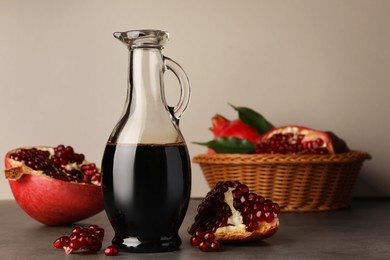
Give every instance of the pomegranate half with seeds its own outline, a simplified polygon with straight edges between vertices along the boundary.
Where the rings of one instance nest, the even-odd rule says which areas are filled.
[[[67,224],[87,218],[103,210],[104,208],[104,202],[101,187],[101,173],[94,163],[86,161],[83,154],[75,153],[71,146],[60,145],[56,147],[25,147],[12,150],[7,153],[5,157],[5,175],[8,180],[15,199],[21,208],[29,215],[36,220],[47,225],[62,225]]]
[[[233,242],[265,239],[273,235],[279,229],[279,220],[278,216],[280,209],[278,204],[255,193],[249,191],[247,186],[237,181],[227,181],[223,182],[218,182],[214,188],[207,194],[198,207],[194,223],[189,227],[188,232],[192,235],[190,243],[194,246],[198,246],[201,251],[215,251],[219,249],[219,242]]]
[[[285,126],[272,129],[260,137],[260,141],[256,146],[254,153],[295,154],[331,154],[348,152],[349,150],[344,140],[341,139],[333,133],[328,131],[326,132],[300,126]]]

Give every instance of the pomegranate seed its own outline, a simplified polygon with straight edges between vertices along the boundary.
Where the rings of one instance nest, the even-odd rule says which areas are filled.
[[[214,251],[218,251],[220,248],[220,244],[217,242],[211,242],[210,244],[210,248]]]
[[[242,184],[240,185],[239,185],[235,188],[238,189],[241,193],[241,194],[245,195],[246,194],[249,192],[249,189],[246,185]]]
[[[204,236],[204,238],[205,240],[210,242],[214,241],[215,237],[214,233],[210,232],[206,232]]]
[[[79,250],[80,248],[80,243],[76,240],[71,240],[69,244],[69,248],[70,247],[74,250]]]
[[[268,212],[264,213],[264,220],[269,223],[273,221],[274,219],[274,214],[271,212]]]
[[[190,240],[191,245],[194,246],[198,246],[200,243],[200,239],[196,236],[192,236]]]
[[[67,146],[65,149],[67,153],[72,154],[74,153],[74,151],[72,147],[71,146]]]
[[[58,249],[61,249],[62,247],[62,245],[61,238],[56,239],[53,243],[53,246]]]
[[[257,195],[254,193],[248,193],[247,198],[247,200],[251,202],[255,202]]]
[[[234,199],[237,200],[239,200],[241,198],[242,194],[240,190],[236,189],[234,190],[233,190],[232,194]]]
[[[61,144],[54,148],[55,151],[60,151],[65,149],[65,146]]]
[[[198,229],[195,233],[196,236],[199,237],[203,237],[204,235],[204,231],[202,229]]]
[[[280,212],[280,208],[278,204],[276,203],[273,204],[274,213],[277,214]]]
[[[205,252],[209,250],[210,248],[210,242],[206,241],[202,241],[201,243],[200,241],[199,248],[201,251],[205,251]]]
[[[104,254],[107,256],[114,256],[118,255],[119,252],[118,248],[114,245],[110,245],[112,246],[109,246],[105,249]]]
[[[63,248],[66,254],[70,254],[71,252],[76,251],[82,249],[88,250],[94,252],[96,252],[100,250],[102,246],[102,242],[104,234],[104,230],[96,225],[90,225],[89,227],[85,228],[78,226],[74,227],[70,236],[69,237],[65,236],[61,237],[54,241],[53,245],[57,248]]]
[[[82,233],[80,232],[84,229],[82,227],[78,226],[77,226],[73,228],[72,233]]]
[[[89,249],[90,251],[94,252],[98,252],[102,247],[102,242],[100,241],[98,242],[96,243],[98,244],[91,245]]]
[[[269,212],[273,211],[273,202],[269,200],[265,200],[263,204],[263,209],[265,212]]]
[[[69,246],[70,240],[68,236],[64,236],[60,238],[60,240],[62,247],[66,247]]]

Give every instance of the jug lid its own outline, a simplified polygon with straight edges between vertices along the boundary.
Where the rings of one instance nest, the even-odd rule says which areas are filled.
[[[135,48],[139,47],[146,48],[162,48],[165,43],[169,41],[169,33],[165,31],[159,30],[151,30],[132,30],[124,32],[116,32],[112,35],[116,38],[125,44],[130,48]]]

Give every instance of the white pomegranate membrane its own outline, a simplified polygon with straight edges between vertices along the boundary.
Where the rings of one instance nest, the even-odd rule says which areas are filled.
[[[85,160],[85,156],[82,154],[75,153],[71,146],[58,145],[57,147],[51,148],[43,147],[21,148],[16,150],[8,156],[13,167],[23,164],[28,167],[38,175],[45,175],[59,180],[71,182],[95,184],[100,186],[101,180],[101,173],[94,163],[90,163]]]
[[[243,241],[264,239],[272,235],[277,231],[279,224],[278,214],[280,210],[279,205],[255,193],[249,191],[247,186],[237,181],[233,182],[227,181],[225,182],[218,182],[216,186],[207,194],[198,207],[198,213],[195,217],[195,221],[188,231],[192,236],[190,241],[193,246],[197,246],[201,251],[215,251],[219,249],[219,242],[232,241]]]

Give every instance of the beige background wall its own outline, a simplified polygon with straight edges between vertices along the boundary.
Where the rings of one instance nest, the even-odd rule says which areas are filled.
[[[184,1],[176,0],[154,1],[106,1],[0,0],[0,156],[15,147],[29,145],[55,145],[62,143],[73,145],[77,151],[82,151],[92,160],[100,163],[105,143],[122,110],[126,89],[127,49],[111,36],[113,32],[131,29],[154,28],[168,30],[171,35],[171,42],[167,44],[164,53],[179,62],[189,74],[193,89],[191,103],[181,122],[181,129],[188,142],[191,156],[204,152],[204,148],[192,144],[193,141],[205,141],[210,139],[210,118],[217,112],[234,119],[237,115],[226,103],[252,107],[267,117],[276,125],[298,124],[320,129],[330,129],[342,136],[352,148],[369,151],[374,159],[365,163],[354,192],[358,196],[390,196],[389,156],[390,144],[390,72],[390,1],[369,0],[365,1],[258,1],[233,1],[213,0]],[[193,197],[204,196],[208,188],[198,166],[193,164]],[[0,199],[11,199],[12,195],[5,179],[0,177]],[[172,84],[169,99],[173,104],[177,86],[170,74],[167,81]]]

